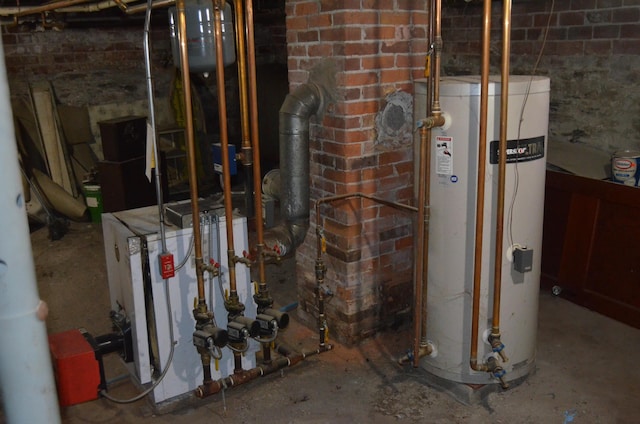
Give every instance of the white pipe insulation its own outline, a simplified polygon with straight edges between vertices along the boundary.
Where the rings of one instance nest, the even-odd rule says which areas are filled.
[[[60,423],[59,409],[44,320],[46,316],[46,305],[39,299],[20,172],[10,101],[10,96],[4,59],[4,50],[0,42],[0,140],[0,215],[0,224],[2,228],[2,240],[0,244],[0,334],[2,338],[0,345],[0,391],[7,423]]]

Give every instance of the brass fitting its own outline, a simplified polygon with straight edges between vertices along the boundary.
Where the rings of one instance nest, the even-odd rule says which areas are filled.
[[[492,348],[493,352],[498,353],[500,356],[503,362],[508,362],[509,359],[506,354],[504,350],[505,346],[501,341],[501,337],[500,333],[491,333],[488,338],[488,342],[489,342]]]
[[[421,122],[421,127],[428,129],[438,127],[444,126],[445,123],[445,119],[443,115],[439,113],[434,113],[433,115],[423,119]]]

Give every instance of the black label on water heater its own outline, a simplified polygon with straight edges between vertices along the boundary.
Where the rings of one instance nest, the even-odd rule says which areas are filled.
[[[524,162],[536,160],[544,157],[544,136],[541,136],[533,138],[516,140],[507,140],[507,163]],[[498,164],[499,146],[499,141],[490,141],[490,164]]]

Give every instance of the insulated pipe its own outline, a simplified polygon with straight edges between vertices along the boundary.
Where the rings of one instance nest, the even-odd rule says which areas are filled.
[[[498,192],[496,220],[496,239],[494,265],[494,286],[492,328],[489,338],[493,350],[499,353],[503,361],[509,360],[504,351],[504,346],[501,341],[500,330],[500,314],[503,246],[504,220],[506,178],[508,109],[509,81],[510,38],[511,0],[503,0],[503,30],[501,74],[500,132],[499,143],[499,149]]]
[[[309,162],[309,121],[312,115],[319,113],[324,106],[322,89],[314,83],[308,82],[298,87],[294,92],[288,94],[284,101],[279,113],[279,138],[281,181],[281,214],[284,222],[271,230],[265,237],[265,247],[275,250],[278,255],[284,256],[292,252],[304,239],[309,226],[309,203],[310,199],[309,188],[310,167]]]
[[[470,354],[470,367],[476,371],[488,371],[486,365],[478,363],[478,337],[480,297],[482,262],[484,211],[486,159],[488,101],[488,93],[490,61],[491,4],[491,0],[484,0],[481,69],[481,88],[478,163],[477,197],[476,204],[476,218],[474,262],[471,339]]]
[[[3,140],[0,144],[0,157],[3,163],[0,167],[0,214],[3,224],[3,238],[7,241],[0,244],[0,332],[2,339],[0,346],[0,391],[6,418],[9,423],[61,423],[45,323],[47,312],[46,304],[39,299],[32,252],[14,130],[3,48],[0,43],[0,132]]]

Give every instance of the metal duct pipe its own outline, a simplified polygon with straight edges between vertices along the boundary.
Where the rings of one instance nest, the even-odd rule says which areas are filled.
[[[0,132],[4,140],[0,145],[0,157],[3,163],[0,169],[0,216],[3,222],[3,236],[8,242],[0,243],[0,332],[2,339],[0,346],[0,388],[5,414],[9,423],[61,423],[45,323],[47,313],[46,304],[39,299],[30,240],[13,124],[3,47],[0,43]]]
[[[309,227],[310,200],[309,185],[310,170],[309,159],[309,121],[312,115],[322,112],[325,103],[321,88],[317,84],[309,82],[300,86],[293,92],[287,95],[280,110],[279,121],[279,138],[281,181],[281,214],[284,222],[271,230],[265,237],[265,245],[275,250],[281,257],[290,253],[303,242]]]

